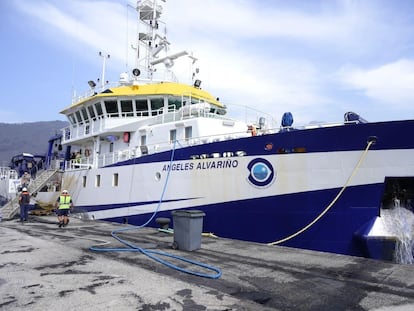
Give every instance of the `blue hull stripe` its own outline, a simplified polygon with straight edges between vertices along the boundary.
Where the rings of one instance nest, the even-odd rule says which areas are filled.
[[[329,189],[331,190],[318,191],[229,202],[194,207],[194,209],[201,210],[206,213],[203,223],[204,232],[211,232],[222,237],[265,243],[273,242],[286,237],[296,232],[305,226],[318,216],[329,204],[336,195],[340,189]],[[329,212],[312,227],[300,235],[280,245],[359,256],[366,256],[366,250],[359,246],[354,236],[357,231],[378,215],[383,184],[376,184],[363,186],[349,187]],[[142,214],[106,219],[110,221],[124,222],[126,217],[129,224],[140,225],[148,220],[151,214]],[[156,201],[147,202],[129,203],[113,205],[81,207],[87,210],[92,211],[156,203]],[[166,217],[171,218],[171,211],[158,212],[157,217]],[[307,202],[305,207],[294,202]],[[150,225],[157,228],[154,220]],[[313,209],[305,208],[311,205]]]

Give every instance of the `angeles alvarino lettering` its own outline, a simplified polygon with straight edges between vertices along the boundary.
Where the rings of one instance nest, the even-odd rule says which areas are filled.
[[[199,162],[196,166],[196,164],[192,162],[176,163],[171,164],[171,172],[172,171],[186,171],[196,169],[196,170],[217,169],[236,168],[238,165],[238,161],[233,159],[228,159],[224,160],[215,160]],[[170,168],[169,164],[165,164],[162,170],[167,172]]]
[[[171,166],[171,171],[181,171],[192,170],[194,166],[194,163],[191,163],[187,162],[185,163],[173,163]],[[167,164],[163,166],[163,171],[167,171],[170,169],[170,165],[168,164]]]

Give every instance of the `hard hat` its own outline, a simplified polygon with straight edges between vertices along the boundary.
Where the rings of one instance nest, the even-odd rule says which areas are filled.
[[[21,190],[23,191],[27,191],[27,188],[25,187]]]
[[[62,193],[68,193],[68,191],[67,190],[63,190]]]

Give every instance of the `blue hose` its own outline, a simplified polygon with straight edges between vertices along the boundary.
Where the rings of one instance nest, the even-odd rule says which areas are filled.
[[[169,167],[161,196],[156,209],[148,221],[143,224],[139,226],[114,230],[111,232],[111,236],[129,248],[101,248],[93,246],[89,248],[91,251],[102,252],[118,252],[125,251],[136,252],[140,252],[154,260],[169,267],[185,273],[207,278],[216,279],[220,278],[222,274],[221,270],[218,268],[182,257],[164,252],[157,251],[145,249],[135,245],[128,241],[124,240],[117,236],[117,233],[140,229],[148,225],[153,219],[157,213],[162,203],[163,199],[167,186],[171,170],[171,165],[174,159],[175,147],[176,142],[175,140],[173,147],[171,155]],[[158,257],[155,255],[168,257],[195,265],[215,272],[215,274],[207,274],[186,269],[180,267]]]

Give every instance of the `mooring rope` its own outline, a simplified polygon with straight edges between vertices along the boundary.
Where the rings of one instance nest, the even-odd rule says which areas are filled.
[[[327,213],[337,201],[341,196],[355,175],[361,165],[367,154],[370,147],[376,142],[376,138],[370,137],[367,142],[367,145],[358,162],[351,174],[342,188],[336,196],[331,202],[314,220],[304,227],[293,234],[282,239],[266,244],[271,246],[283,243],[297,236],[305,231],[311,227]]]

